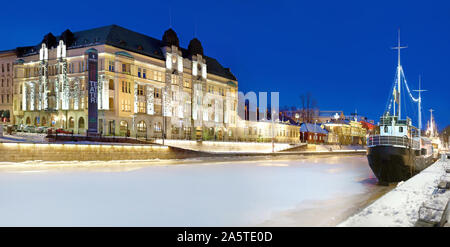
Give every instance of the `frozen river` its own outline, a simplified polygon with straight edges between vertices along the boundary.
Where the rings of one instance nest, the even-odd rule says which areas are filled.
[[[337,224],[388,189],[376,185],[365,156],[312,157],[288,156],[276,158],[221,158],[220,162],[211,159],[172,161],[62,162],[0,163],[0,226],[261,226],[321,226]]]

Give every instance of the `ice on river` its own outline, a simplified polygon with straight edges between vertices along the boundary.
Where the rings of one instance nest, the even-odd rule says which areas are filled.
[[[0,163],[0,226],[239,226],[268,225],[304,225],[303,218],[298,216],[291,222],[279,221],[281,213],[310,205],[320,212],[308,215],[308,224],[314,224],[315,220],[311,221],[311,217],[321,218],[320,209],[321,202],[375,193],[378,186],[373,184],[373,177],[365,156],[316,157],[288,156],[281,158],[260,158],[250,157],[246,159],[222,158],[220,162],[210,158],[194,160],[111,162],[56,162]],[[342,202],[339,209],[322,208],[327,211],[326,217],[337,217],[344,211],[354,207],[354,199]],[[337,215],[329,214],[334,210]]]

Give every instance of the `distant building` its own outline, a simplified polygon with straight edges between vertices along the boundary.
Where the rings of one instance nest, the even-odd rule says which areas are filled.
[[[324,127],[328,132],[328,137],[327,142],[331,144],[352,145],[366,145],[366,139],[367,131],[360,122],[355,121],[343,120],[340,121],[336,121],[327,123],[324,123]]]
[[[332,111],[326,110],[328,111],[313,110],[312,114],[313,114],[311,123],[313,123],[317,121],[319,123],[324,123],[333,121],[338,120],[342,120],[346,118],[343,111]],[[306,110],[300,109],[294,109],[292,110],[284,110],[280,112],[281,115],[292,119],[296,122],[299,123],[303,123],[305,118]]]
[[[273,137],[275,142],[292,143],[297,143],[300,141],[299,136],[299,126],[292,124],[288,121],[283,122],[275,120],[274,122],[270,121],[247,121],[239,119],[237,123],[237,136],[236,141],[257,142],[271,142]]]
[[[0,121],[4,123],[12,123],[14,119],[12,118],[13,110],[13,98],[14,90],[13,92],[14,86],[13,87],[14,72],[13,65],[16,58],[16,54],[14,50],[10,50],[6,51],[0,51]]]
[[[315,117],[316,120],[320,123],[324,123],[341,120],[345,119],[345,116],[343,111],[332,111],[329,110],[325,111],[318,111],[316,116]]]
[[[327,130],[322,128],[320,124],[302,123],[300,126],[300,139],[302,142],[313,143],[323,143],[327,142],[327,138],[328,132]]]

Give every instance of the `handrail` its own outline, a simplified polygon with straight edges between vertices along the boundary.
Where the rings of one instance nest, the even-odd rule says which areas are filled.
[[[421,144],[417,141],[409,138],[405,136],[401,137],[395,136],[388,136],[372,135],[374,136],[369,136],[367,139],[367,146],[371,147],[372,146],[383,146],[381,145],[390,146],[403,146],[408,148],[411,147],[415,149],[419,149]]]

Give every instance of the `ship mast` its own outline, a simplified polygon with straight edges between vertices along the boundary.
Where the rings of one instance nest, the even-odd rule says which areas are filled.
[[[434,111],[433,109],[429,109],[430,113],[430,123],[429,127],[430,133],[430,137],[434,137],[434,122],[432,112]]]
[[[406,46],[402,47],[400,44],[400,29],[398,29],[398,44],[396,47],[392,47],[392,49],[394,49],[398,50],[398,56],[397,75],[397,82],[398,102],[398,119],[402,118],[401,117],[401,73],[402,69],[400,59],[400,50],[404,48],[408,48]],[[395,101],[394,99],[393,110],[393,114],[395,117]],[[396,100],[397,94],[395,91],[395,86],[394,89],[394,96]]]
[[[421,106],[421,92],[424,92],[428,90],[422,90],[421,87],[421,77],[419,74],[419,89],[417,90],[412,90],[418,92],[419,96],[418,101],[418,118],[419,118],[418,122],[419,134],[419,139],[421,136],[422,125]]]

